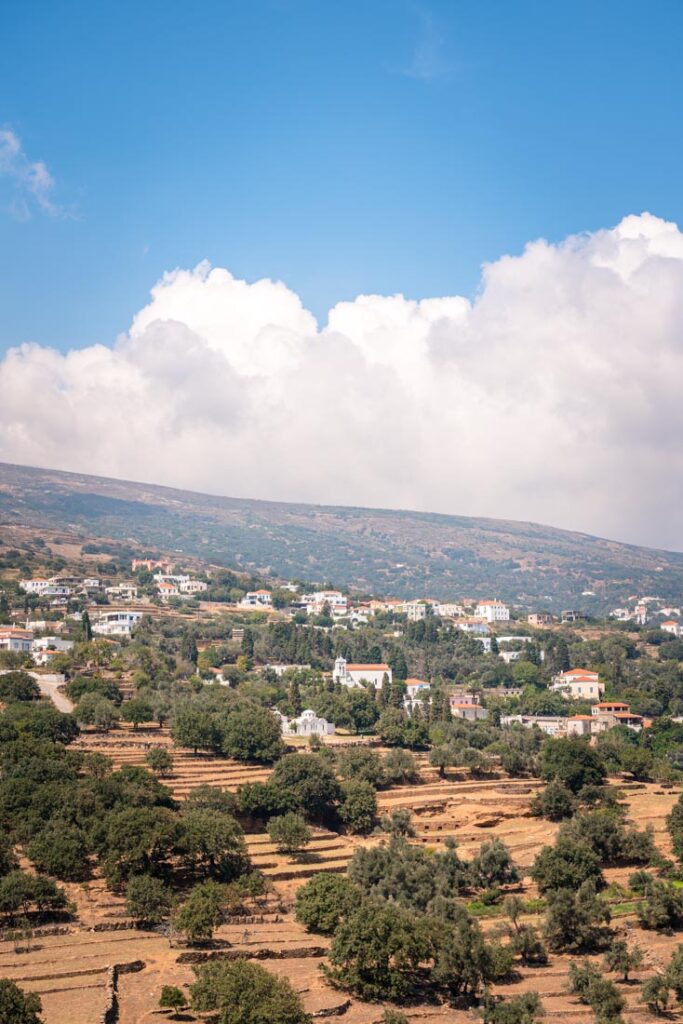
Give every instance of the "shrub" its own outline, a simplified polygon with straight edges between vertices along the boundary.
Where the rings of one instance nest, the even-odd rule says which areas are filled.
[[[216,1011],[219,1024],[263,1024],[268,1021],[277,1024],[309,1024],[311,1017],[305,1013],[299,996],[286,978],[277,977],[257,963],[244,960],[229,962],[213,961],[196,969],[197,980],[190,988],[193,1009],[199,1012]]]
[[[3,978],[0,982],[0,1020],[5,1024],[41,1024],[40,1014],[42,1010],[41,998],[35,993],[25,992],[11,980]]]
[[[366,834],[372,830],[377,812],[377,802],[374,788],[369,782],[361,781],[350,781],[343,786],[343,801],[339,812],[342,820],[349,830],[354,833]]]
[[[326,872],[320,872],[298,889],[296,897],[296,919],[312,932],[329,935],[333,933],[341,920],[345,917],[357,906],[360,896],[360,892],[357,886],[344,876]]]
[[[571,817],[575,809],[575,801],[571,791],[563,782],[553,778],[542,791],[535,796],[530,805],[530,811],[532,815],[556,822]]]
[[[128,914],[133,917],[139,926],[151,926],[161,923],[169,913],[171,902],[170,895],[161,880],[148,875],[132,876],[128,882],[126,889],[126,906]]]
[[[312,836],[311,831],[302,815],[295,812],[289,812],[284,815],[271,818],[268,824],[268,834],[280,853],[292,855],[300,853],[310,843]]]

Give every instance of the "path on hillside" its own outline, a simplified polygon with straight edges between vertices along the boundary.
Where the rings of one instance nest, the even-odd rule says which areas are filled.
[[[73,711],[74,705],[64,694],[59,691],[58,686],[59,684],[43,677],[36,675],[36,680],[42,694],[50,699],[58,710],[62,712],[69,713]]]

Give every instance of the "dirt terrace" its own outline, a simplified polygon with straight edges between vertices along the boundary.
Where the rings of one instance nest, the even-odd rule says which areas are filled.
[[[194,977],[191,967],[182,962],[186,949],[161,934],[130,929],[122,899],[109,893],[99,879],[85,885],[67,887],[78,908],[78,920],[65,935],[35,937],[29,952],[18,951],[11,942],[0,943],[0,972],[42,995],[46,1024],[93,1024],[104,1008],[107,967],[142,959],[144,970],[119,977],[120,1024],[171,1020],[157,1009],[162,984],[188,985]],[[232,920],[220,928],[216,937],[228,950],[249,955],[266,950],[272,957],[261,961],[268,969],[291,980],[310,1012],[343,1011],[339,1017],[349,1024],[373,1024],[382,1018],[382,1005],[362,1003],[325,984],[320,971],[326,939],[306,933],[293,918],[293,902],[297,887],[319,870],[344,871],[358,845],[379,843],[377,836],[362,840],[317,829],[308,852],[300,859],[279,855],[265,833],[248,834],[247,843],[252,860],[274,883],[274,894],[247,919]],[[529,816],[529,804],[540,783],[494,777],[474,781],[456,772],[444,780],[421,759],[421,783],[379,793],[380,811],[409,806],[419,842],[438,849],[448,835],[456,838],[463,856],[472,857],[482,842],[496,835],[505,841],[522,869],[528,868],[540,847],[553,839],[557,826]],[[173,752],[173,774],[166,782],[180,800],[203,782],[233,790],[241,783],[267,778],[268,770],[181,750]],[[549,1020],[563,1016],[589,1021],[592,1012],[565,993],[569,958],[555,955],[545,968],[520,968],[518,979],[498,989],[510,996],[533,988],[541,993]],[[678,791],[633,784],[623,786],[632,819],[641,826],[652,824],[659,845],[667,855],[671,854],[664,819],[678,796]],[[83,736],[76,746],[110,755],[115,764],[142,764],[150,744],[170,746],[168,733],[117,731],[106,738]],[[615,917],[615,927],[630,941],[638,941],[646,952],[646,963],[635,978],[644,978],[662,966],[682,936],[663,936],[639,931],[633,913]],[[478,1019],[474,1013],[445,1006],[403,1007],[409,1020],[426,1024],[463,1024]],[[628,999],[627,1021],[645,1018],[649,1013],[637,1003],[639,985],[621,986]],[[500,917],[481,920],[487,933],[495,934],[505,928]],[[631,869],[606,871],[609,881],[626,882]],[[521,889],[528,897],[536,894],[528,878]]]

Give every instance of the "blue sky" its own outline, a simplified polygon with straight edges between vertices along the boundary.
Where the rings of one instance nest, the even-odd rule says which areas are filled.
[[[251,0],[247,2],[45,2],[6,0],[1,10],[0,126],[20,140],[26,162],[43,161],[54,182],[46,210],[13,174],[0,176],[0,350],[28,339],[64,349],[113,340],[147,299],[149,289],[165,270],[209,260],[251,280],[265,275],[284,280],[322,320],[334,302],[365,292],[422,296],[475,292],[480,265],[541,236],[557,241],[570,233],[613,225],[625,214],[645,210],[680,221],[681,110],[683,5],[671,2],[506,0],[372,0]]]

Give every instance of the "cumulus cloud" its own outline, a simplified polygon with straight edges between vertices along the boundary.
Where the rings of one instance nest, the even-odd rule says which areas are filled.
[[[675,224],[645,214],[627,217],[616,227],[550,244],[542,240],[486,266],[475,301],[458,296],[411,301],[403,296],[364,295],[334,307],[322,328],[287,286],[266,279],[249,284],[207,264],[166,274],[152,289],[150,300],[111,348],[97,345],[63,354],[33,343],[12,348],[0,365],[0,460],[162,483],[237,496],[416,509],[533,520],[657,546],[683,547],[680,512],[683,492],[683,237]]]
[[[8,211],[21,219],[30,218],[32,206],[52,216],[60,215],[63,210],[53,202],[52,195],[56,184],[44,161],[31,161],[26,154],[19,138],[10,128],[0,129],[0,176],[9,181],[13,192]]]

